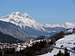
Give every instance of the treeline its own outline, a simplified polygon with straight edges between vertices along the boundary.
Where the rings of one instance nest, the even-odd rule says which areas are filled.
[[[63,51],[62,53],[60,49],[59,52],[55,55],[53,56],[70,56],[70,53],[66,47],[63,54]]]
[[[8,48],[0,49],[0,56],[34,56],[44,54],[48,52],[49,50],[49,44],[51,43],[49,43],[45,40],[38,42],[32,44],[32,46],[28,47],[23,50],[17,51],[15,51],[15,48]]]

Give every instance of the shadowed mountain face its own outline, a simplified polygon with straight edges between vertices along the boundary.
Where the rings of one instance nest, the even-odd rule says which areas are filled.
[[[9,35],[5,34],[4,35],[1,31],[0,34],[0,42],[5,43],[16,43],[23,42]]]
[[[54,25],[48,24],[41,24],[33,19],[32,17],[25,13],[18,12],[14,12],[6,16],[1,16],[0,19],[0,31],[5,34],[12,36],[17,39],[22,40],[24,41],[28,39],[33,38],[33,39],[38,37],[41,36],[51,36],[55,33],[60,33],[58,32],[64,31],[65,33],[66,29],[72,28],[71,29],[75,28],[75,23],[71,23],[67,22],[66,24],[52,24]]]

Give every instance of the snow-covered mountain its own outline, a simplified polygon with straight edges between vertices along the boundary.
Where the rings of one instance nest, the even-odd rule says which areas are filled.
[[[16,12],[14,12],[9,15],[0,17],[0,31],[6,34],[12,35],[13,36],[19,39],[24,40],[28,38],[29,37],[35,37],[48,34],[44,28],[43,26],[42,28],[42,24],[39,23],[32,19],[32,17],[31,17],[26,13]]]
[[[70,28],[74,28],[75,26],[75,24],[74,23],[70,23],[68,22],[65,24],[59,25],[61,24],[52,24],[54,25],[48,24],[41,24],[36,21],[30,16],[26,13],[18,12],[13,12],[10,14],[5,16],[1,16],[0,19],[0,31],[6,34],[8,34],[15,37],[16,38],[23,40],[28,39],[26,38],[32,37],[36,38],[36,37],[40,36],[44,35],[42,36],[47,35],[51,35],[51,33],[60,32],[61,31],[65,31],[65,29]]]
[[[31,18],[33,17],[31,17],[26,13],[16,12],[11,13],[10,15],[1,17],[3,19],[0,19],[1,20],[12,23],[21,27],[21,28],[24,27],[28,26],[29,27],[34,28],[38,30],[42,31],[46,30],[42,27],[42,25],[37,22],[36,21]]]
[[[64,31],[65,33],[69,33],[67,32],[72,33],[72,32],[75,33],[75,23],[73,22],[66,22],[63,24],[44,24],[44,29],[45,27],[46,31],[51,32],[57,32]]]
[[[69,28],[75,28],[75,23],[73,22],[66,22],[63,24],[45,24],[46,27],[52,27],[50,28],[58,27]]]

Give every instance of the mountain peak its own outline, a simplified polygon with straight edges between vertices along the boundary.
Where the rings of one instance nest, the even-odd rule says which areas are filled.
[[[66,22],[65,25],[69,28],[74,28],[75,27],[75,23],[73,22]]]
[[[23,16],[24,16],[24,13],[19,11],[15,12],[12,12],[11,15]]]
[[[12,19],[16,18],[20,19],[25,18],[31,18],[27,13],[23,13],[23,12],[18,11],[16,12],[12,12],[9,16],[9,18],[14,18]]]
[[[40,23],[36,22],[33,18],[26,13],[24,13],[17,11],[18,12],[13,12],[10,14],[6,16],[1,17],[0,20],[3,21],[12,23],[21,27],[22,29],[24,27],[25,29],[26,26],[31,28],[34,29],[42,31],[46,31],[45,30]]]

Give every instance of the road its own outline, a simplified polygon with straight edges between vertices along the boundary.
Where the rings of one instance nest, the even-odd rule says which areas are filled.
[[[65,50],[65,48],[58,47],[54,46],[49,46],[52,48],[60,49]],[[66,49],[70,52],[75,53],[75,51],[74,50]]]

